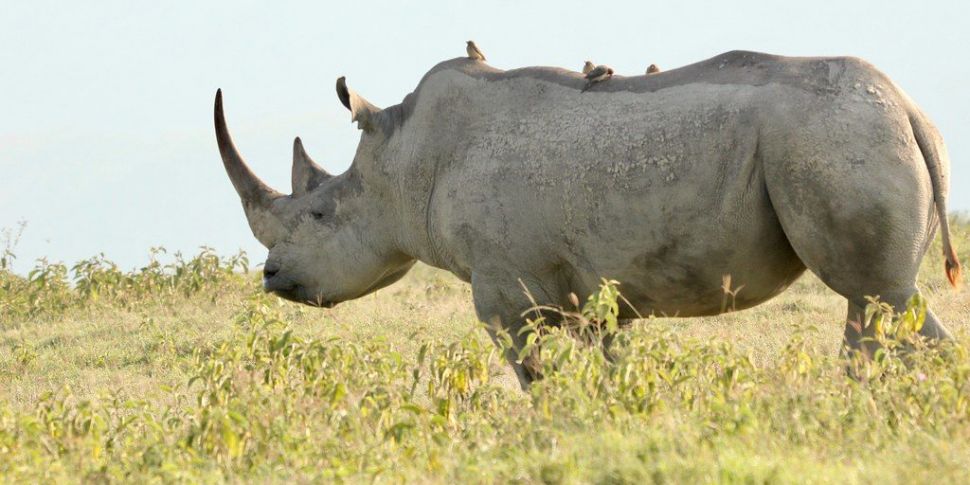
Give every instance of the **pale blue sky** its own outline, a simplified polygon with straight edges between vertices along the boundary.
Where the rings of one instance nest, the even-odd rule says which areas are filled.
[[[613,65],[621,74],[638,74],[652,61],[669,69],[737,48],[789,55],[853,55],[863,57],[885,71],[919,103],[943,132],[952,158],[951,210],[970,210],[970,139],[970,67],[966,54],[970,39],[970,9],[966,1],[924,2],[905,1],[813,2],[744,1],[618,2],[560,0],[545,2],[510,1],[500,2],[262,2],[4,1],[0,13],[0,229],[25,219],[29,224],[18,250],[20,271],[42,256],[68,263],[103,252],[126,268],[144,263],[151,245],[192,252],[207,243],[225,254],[243,248],[258,263],[266,253],[250,234],[236,196],[223,172],[213,135],[211,108],[216,87],[224,90],[228,121],[237,143],[257,173],[276,188],[288,192],[291,141],[300,134],[311,156],[333,173],[345,170],[352,158],[359,135],[334,93],[334,79],[345,74],[353,88],[381,107],[399,102],[429,67],[442,60],[463,55],[465,39],[475,39],[496,68],[549,65],[578,69],[586,58]]]

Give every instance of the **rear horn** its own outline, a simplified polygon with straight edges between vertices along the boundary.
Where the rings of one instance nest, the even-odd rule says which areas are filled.
[[[306,152],[300,138],[296,137],[293,144],[293,161],[291,178],[293,195],[298,196],[310,191],[324,181],[332,177],[330,174],[313,162],[313,161]]]

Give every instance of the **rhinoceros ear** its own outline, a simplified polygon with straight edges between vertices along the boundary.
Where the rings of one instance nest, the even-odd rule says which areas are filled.
[[[370,133],[375,128],[376,116],[381,110],[369,102],[347,87],[345,78],[343,76],[337,79],[336,86],[337,93],[341,103],[352,113],[352,122],[356,121],[358,124],[358,128]]]
[[[300,138],[296,137],[294,141],[293,150],[293,161],[291,178],[293,195],[298,196],[302,195],[310,191],[332,176],[323,169],[313,162],[306,152]]]

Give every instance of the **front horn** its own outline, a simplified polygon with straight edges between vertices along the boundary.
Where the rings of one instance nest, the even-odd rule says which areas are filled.
[[[221,89],[216,92],[214,111],[215,130],[221,157],[228,175],[235,189],[242,200],[244,205],[268,209],[273,201],[283,195],[269,187],[254,174],[247,165],[237,150],[228,131],[224,116]]]

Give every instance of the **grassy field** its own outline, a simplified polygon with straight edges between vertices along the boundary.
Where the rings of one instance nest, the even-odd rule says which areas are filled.
[[[469,287],[448,274],[419,265],[404,280],[373,295],[324,311],[287,303],[261,293],[256,277],[241,273],[245,259],[220,258],[209,252],[127,273],[98,258],[71,267],[43,264],[25,278],[0,269],[0,479],[6,482],[78,481],[297,482],[319,481],[437,483],[599,483],[786,482],[853,483],[970,482],[970,293],[946,287],[937,243],[925,261],[920,285],[935,312],[958,337],[957,343],[908,355],[888,353],[875,362],[857,362],[858,380],[849,379],[838,356],[846,303],[808,274],[783,295],[758,308],[711,318],[643,320],[618,336],[610,362],[598,350],[554,331],[542,336],[542,361],[548,377],[522,393],[473,315]],[[955,226],[957,248],[970,255],[970,226],[960,223]]]

